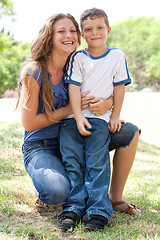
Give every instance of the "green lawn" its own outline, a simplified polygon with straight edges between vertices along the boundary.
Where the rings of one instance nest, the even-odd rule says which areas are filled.
[[[37,240],[42,239],[50,240],[53,239],[88,240],[109,239],[113,240],[122,239],[156,239],[154,240],[160,239],[160,183],[159,179],[160,169],[160,163],[159,159],[160,153],[160,148],[148,144],[143,141],[140,141],[135,161],[127,182],[124,194],[126,200],[135,204],[141,208],[143,212],[143,216],[131,216],[114,212],[113,216],[110,221],[109,225],[105,230],[101,231],[90,232],[85,230],[83,225],[79,224],[77,228],[72,232],[63,232],[58,229],[58,220],[57,218],[61,211],[61,208],[45,208],[39,207],[34,204],[33,189],[33,185],[24,168],[21,147],[23,136],[23,130],[20,123],[10,122],[0,122],[0,206],[0,239],[33,239]]]

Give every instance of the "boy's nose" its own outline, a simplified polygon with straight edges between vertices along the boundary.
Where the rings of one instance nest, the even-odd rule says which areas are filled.
[[[97,30],[95,29],[94,28],[92,32],[94,36],[95,35],[97,34]]]

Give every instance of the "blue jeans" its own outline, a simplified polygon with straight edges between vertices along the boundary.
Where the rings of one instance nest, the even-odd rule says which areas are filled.
[[[66,200],[70,191],[70,184],[66,173],[61,159],[61,155],[59,149],[59,142],[57,138],[42,140],[34,141],[26,141],[23,145],[22,151],[24,156],[24,164],[27,171],[30,176],[35,187],[39,194],[39,198],[42,202],[46,204],[53,205],[63,204]],[[120,147],[125,147],[129,145],[133,138],[136,132],[139,131],[138,127],[131,123],[127,123],[127,125],[123,124],[121,131],[111,134],[111,141],[109,145],[110,150],[116,149]]]
[[[49,139],[34,141],[29,141],[25,142],[23,146],[24,162],[25,167],[31,178],[35,187],[39,194],[39,199],[44,203],[50,205],[57,205],[61,203],[64,203],[69,193],[70,189],[70,184],[62,163],[61,159],[61,155],[59,149],[59,141],[56,137],[55,139]]]
[[[105,217],[109,220],[111,218],[113,210],[108,193],[110,182],[110,167],[109,148],[110,136],[107,122],[103,120],[95,118],[87,118],[92,127],[90,130],[92,135],[88,136],[82,136],[79,132],[74,118],[62,120],[60,134],[60,148],[62,155],[62,159],[64,166],[69,178],[71,186],[71,190],[69,195],[63,207],[64,211],[72,211],[77,213],[81,218],[87,213],[88,217],[92,214],[96,214],[101,215]]]

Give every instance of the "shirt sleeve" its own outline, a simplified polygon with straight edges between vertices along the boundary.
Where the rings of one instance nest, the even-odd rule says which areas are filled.
[[[36,80],[39,85],[40,86],[41,86],[42,80],[42,71],[41,71],[39,66],[32,66],[28,67],[27,64],[23,69],[20,76],[21,82],[23,78],[25,75],[30,75],[30,76],[32,75],[35,80]]]
[[[116,70],[114,76],[113,82],[114,86],[120,85],[123,84],[127,85],[131,83],[131,79],[129,74],[128,67],[126,59],[126,57],[123,51],[120,51],[120,56],[118,60],[117,67],[116,65]]]
[[[67,69],[67,73],[65,77],[65,82],[67,83],[76,85],[81,86],[82,82],[82,73],[81,69],[82,65],[81,67],[80,55],[78,53],[80,52],[76,52],[71,56]]]

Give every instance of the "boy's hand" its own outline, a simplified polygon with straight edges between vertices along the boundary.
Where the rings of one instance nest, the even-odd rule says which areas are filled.
[[[85,126],[90,129],[91,127],[90,123],[87,121],[87,119],[82,116],[83,117],[78,117],[80,118],[76,119],[78,129],[80,134],[84,136],[88,136],[92,133],[90,131],[86,130]]]
[[[113,133],[117,131],[119,132],[121,128],[122,124],[122,121],[125,125],[127,123],[123,120],[119,120],[119,118],[112,118],[112,116],[108,124],[108,127],[111,133],[112,132]]]

